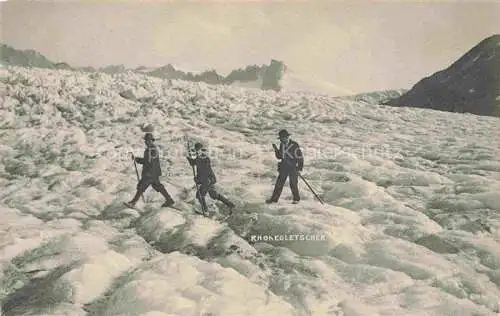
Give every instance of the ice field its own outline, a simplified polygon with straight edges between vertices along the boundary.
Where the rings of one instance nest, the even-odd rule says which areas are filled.
[[[177,81],[169,82],[133,73],[117,75],[10,67],[1,69],[0,174],[0,297],[4,315],[55,315],[238,316],[257,315],[439,316],[500,315],[500,147],[499,118],[408,108],[395,108],[345,98],[294,92],[287,93]],[[195,206],[192,169],[184,158],[184,135],[208,145],[220,191],[238,204],[233,216],[222,222],[194,214],[191,205]],[[301,146],[305,157],[304,176],[326,203],[322,206],[302,182],[298,182],[303,201],[293,206],[288,183],[278,204],[267,205],[263,201],[270,196],[277,175],[275,155],[271,146],[281,128],[286,128]],[[181,209],[160,208],[162,196],[150,188],[145,194],[146,202],[138,201],[138,210],[127,209],[121,204],[134,196],[137,179],[129,152],[141,156],[144,148],[140,126],[152,123],[162,156],[163,182]],[[291,234],[323,236],[323,240],[280,240],[252,242],[251,236],[281,236]],[[223,213],[223,207],[207,199],[210,208]]]

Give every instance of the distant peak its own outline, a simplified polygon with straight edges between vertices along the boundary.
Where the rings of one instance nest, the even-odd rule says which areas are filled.
[[[400,97],[387,102],[391,105],[420,107],[455,112],[466,112],[479,115],[500,116],[500,104],[497,99],[500,94],[500,52],[500,34],[496,34],[482,40],[447,68],[439,71],[421,80],[409,91]]]

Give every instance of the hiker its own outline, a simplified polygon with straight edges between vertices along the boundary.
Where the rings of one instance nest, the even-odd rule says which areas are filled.
[[[154,188],[153,189],[162,194],[165,199],[165,201],[162,207],[173,206],[174,201],[164,186],[160,181],[159,178],[162,174],[160,164],[158,149],[154,143],[155,139],[151,133],[146,133],[144,137],[146,148],[144,152],[144,157],[132,157],[136,162],[143,165],[141,178],[137,186],[137,190],[136,194],[132,200],[126,204],[132,207],[134,207],[136,203],[150,185]]]
[[[201,143],[197,142],[194,146],[196,154],[196,158],[186,157],[191,166],[196,166],[196,175],[194,180],[198,187],[196,196],[201,205],[203,213],[207,213],[208,209],[205,199],[206,194],[208,193],[212,199],[218,200],[224,203],[228,207],[231,214],[234,207],[234,204],[215,190],[214,186],[217,181],[211,165],[211,161],[207,154],[206,150]]]
[[[271,198],[267,199],[265,203],[277,203],[280,197],[282,190],[288,176],[293,198],[293,203],[296,204],[300,201],[300,197],[298,187],[298,177],[303,168],[304,161],[300,147],[296,142],[291,139],[288,131],[283,129],[279,133],[280,146],[279,148],[273,143],[272,145],[274,149],[276,158],[281,161],[278,164],[278,169],[279,173]]]

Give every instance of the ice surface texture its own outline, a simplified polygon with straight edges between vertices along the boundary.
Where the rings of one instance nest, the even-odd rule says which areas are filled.
[[[1,69],[0,156],[2,160],[0,204],[0,295],[4,315],[161,315],[165,316],[322,315],[498,315],[500,308],[500,142],[498,118],[416,109],[387,107],[349,99],[172,81],[168,82],[133,73],[115,75],[13,67]],[[221,192],[239,203],[233,217],[222,223],[195,215],[190,209],[194,196],[191,170],[184,158],[184,133],[208,145]],[[302,203],[292,206],[289,190],[286,186],[279,204],[268,205],[261,203],[270,195],[277,171],[271,144],[280,128],[287,128],[302,146],[305,157],[304,176],[326,202],[322,207],[301,181]],[[122,202],[131,199],[135,191],[136,177],[128,151],[143,155],[142,127],[152,123],[162,155],[163,181],[176,200],[184,200],[182,210],[160,209],[162,196],[150,189],[145,194],[147,204],[138,203],[139,210],[124,209]],[[249,242],[252,235],[301,234],[327,236],[323,241],[287,241]]]

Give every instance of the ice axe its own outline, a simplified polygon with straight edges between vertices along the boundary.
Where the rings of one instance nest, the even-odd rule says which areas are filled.
[[[299,176],[307,186],[309,189],[320,202],[322,204],[324,204],[323,200],[319,197],[309,184],[303,176],[299,173],[298,174]]]
[[[187,136],[184,135],[184,139],[187,149],[188,155],[191,156],[190,153],[191,152],[190,143],[187,137]],[[196,167],[192,166],[193,176],[195,177],[196,175],[195,168]]]
[[[137,178],[137,181],[140,182],[140,178],[137,166],[135,159],[135,157],[133,153],[132,152],[128,152],[130,153],[133,160],[135,170]],[[143,194],[141,194],[141,199],[142,197],[143,202],[145,202],[145,199]]]
[[[190,142],[186,135],[183,136],[185,142],[187,151],[189,156],[191,157],[191,151]],[[196,176],[196,172],[195,167],[196,166],[192,165],[193,177],[195,178]],[[196,196],[198,197],[199,186],[200,185],[196,183]]]

